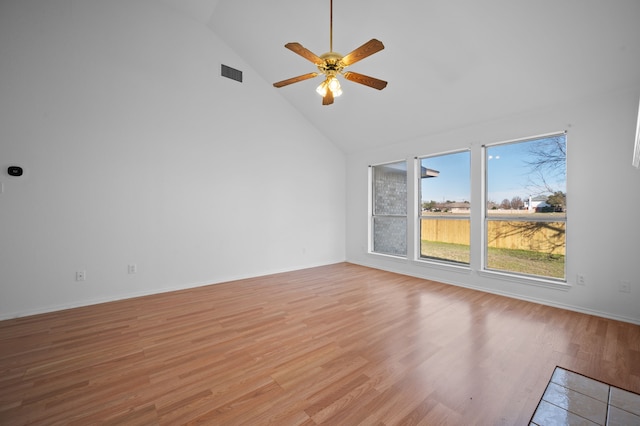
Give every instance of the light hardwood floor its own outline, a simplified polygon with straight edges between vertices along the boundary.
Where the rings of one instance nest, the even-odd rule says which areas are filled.
[[[340,425],[527,424],[556,365],[633,392],[640,392],[640,326],[596,317],[349,264],[344,263],[0,322],[0,424],[70,424],[167,425],[192,423],[234,425]]]

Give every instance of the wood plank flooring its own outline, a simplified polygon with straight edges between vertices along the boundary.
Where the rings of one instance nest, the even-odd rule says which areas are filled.
[[[96,424],[139,425],[209,424],[214,425],[429,425],[438,424],[527,425],[556,365],[636,393],[640,392],[640,326],[591,316],[349,264],[343,263],[0,322],[0,425]]]

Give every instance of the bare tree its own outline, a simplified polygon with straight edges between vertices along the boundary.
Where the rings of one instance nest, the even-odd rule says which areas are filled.
[[[521,197],[517,196],[514,196],[511,201],[510,204],[511,204],[511,208],[517,210],[518,210],[524,207],[524,203]]]
[[[566,180],[566,140],[564,136],[557,136],[538,140],[529,149],[529,160],[525,161],[525,165],[529,167],[530,173],[528,186],[533,193],[542,194],[547,193],[552,194],[562,189],[555,187],[555,182]]]

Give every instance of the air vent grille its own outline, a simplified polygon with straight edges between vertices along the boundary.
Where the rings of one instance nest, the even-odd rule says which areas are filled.
[[[242,71],[232,68],[223,64],[221,66],[221,76],[226,77],[239,82],[242,82]]]

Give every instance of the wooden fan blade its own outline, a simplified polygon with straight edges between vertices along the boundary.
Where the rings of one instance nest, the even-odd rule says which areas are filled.
[[[313,78],[319,75],[319,73],[313,72],[311,73],[305,74],[278,82],[274,83],[273,86],[279,88],[291,84]]]
[[[300,44],[296,42],[286,43],[285,47],[303,57],[316,65],[321,65],[325,63],[321,58],[304,47]]]
[[[387,85],[387,81],[380,80],[372,77],[357,73],[353,72],[347,72],[343,74],[345,79],[371,87],[380,90],[384,89]]]
[[[384,47],[383,43],[376,39],[372,39],[342,58],[341,61],[345,67],[353,64],[385,48]]]
[[[325,96],[323,98],[322,105],[329,105],[333,103],[334,101],[334,97],[332,91],[327,89]]]

